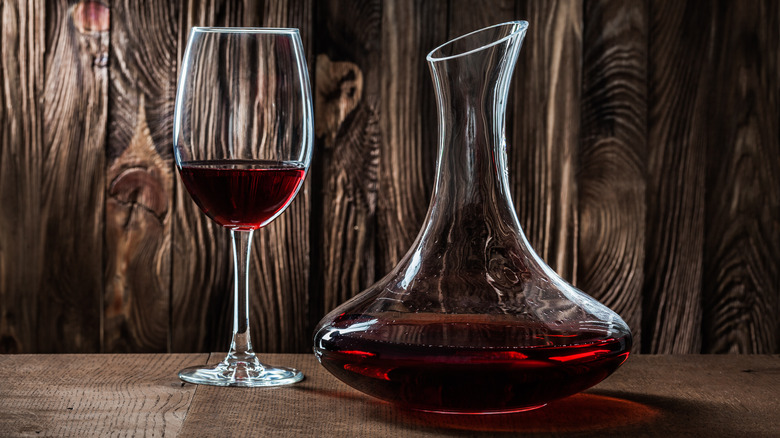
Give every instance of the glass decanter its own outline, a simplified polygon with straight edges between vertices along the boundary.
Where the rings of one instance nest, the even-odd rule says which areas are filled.
[[[340,380],[367,394],[417,410],[454,413],[501,413],[533,409],[593,386],[615,371],[627,358],[633,341],[629,328],[616,313],[561,279],[531,248],[522,231],[510,196],[505,141],[505,111],[511,75],[527,28],[527,22],[519,21],[489,27],[450,41],[433,50],[427,57],[438,103],[439,145],[436,183],[425,222],[413,246],[389,274],[324,317],[315,330],[314,351],[321,364]]]

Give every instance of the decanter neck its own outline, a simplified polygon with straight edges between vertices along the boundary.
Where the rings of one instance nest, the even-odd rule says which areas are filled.
[[[448,210],[452,213],[467,208],[472,212],[508,214],[515,216],[508,185],[505,134],[505,113],[510,81],[527,26],[524,21],[491,27],[449,42],[430,53],[428,59],[437,99],[439,134],[439,147],[437,175],[430,214],[435,208]],[[511,212],[502,211],[508,208]]]

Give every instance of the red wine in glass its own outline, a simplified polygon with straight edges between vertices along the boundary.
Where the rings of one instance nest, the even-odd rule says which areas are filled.
[[[300,187],[305,175],[305,169],[302,163],[277,161],[219,160],[182,162],[180,172],[183,183],[197,205],[213,220],[224,227],[236,230],[252,230],[265,226],[279,214],[292,200]]]

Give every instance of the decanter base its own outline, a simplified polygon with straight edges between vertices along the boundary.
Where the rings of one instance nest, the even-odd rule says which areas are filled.
[[[511,414],[525,412],[535,410],[547,406],[547,403],[533,406],[508,409],[495,410],[479,411],[481,410],[473,411],[445,410],[425,409],[413,409],[413,410],[427,413],[451,415],[490,415]]]

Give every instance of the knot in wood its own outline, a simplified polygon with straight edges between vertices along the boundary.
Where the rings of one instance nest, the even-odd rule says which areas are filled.
[[[110,9],[105,5],[99,2],[87,1],[83,1],[73,6],[71,13],[71,17],[74,25],[80,33],[105,32],[109,30],[110,24]]]
[[[317,137],[324,139],[325,147],[332,147],[342,124],[358,105],[363,95],[363,74],[357,65],[348,61],[332,62],[325,53],[317,56],[315,100],[315,104],[318,109],[315,115],[315,132]]]

